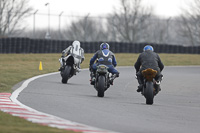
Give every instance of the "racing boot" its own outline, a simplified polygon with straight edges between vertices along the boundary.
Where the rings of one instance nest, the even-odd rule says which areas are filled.
[[[90,84],[93,85],[95,84],[95,77],[93,77],[92,79],[91,77]]]
[[[76,70],[78,73],[81,72],[81,68],[79,62],[76,69]]]
[[[113,82],[116,77],[119,77],[119,74],[113,74],[109,80],[109,82],[112,86],[113,84]]]
[[[112,76],[109,80],[110,85],[113,85],[114,78]]]
[[[143,88],[143,84],[139,84],[137,91],[137,92],[141,92]]]
[[[60,58],[59,60],[60,64],[60,68],[57,70],[60,71],[64,70],[64,66],[65,62],[63,58]]]
[[[91,79],[90,80],[90,84],[93,85],[95,84],[95,79],[96,81],[95,75],[92,71],[90,74]]]
[[[76,69],[76,73],[77,71],[78,73],[81,72],[81,69],[77,67]]]
[[[61,71],[65,68],[63,67],[61,67],[57,70],[60,71]]]
[[[136,75],[139,85],[137,91],[138,92],[142,92],[143,86],[143,81],[142,83],[143,79],[140,79],[142,78],[138,75]]]

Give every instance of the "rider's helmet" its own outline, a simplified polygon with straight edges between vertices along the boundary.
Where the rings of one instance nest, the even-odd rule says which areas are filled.
[[[72,43],[72,44],[73,47],[78,46],[76,45],[80,46],[80,42],[76,40]]]
[[[149,51],[154,51],[153,47],[150,45],[146,45],[143,50],[144,51],[151,50]]]
[[[109,49],[109,44],[107,43],[102,43],[100,46],[101,51],[102,50],[105,49]]]

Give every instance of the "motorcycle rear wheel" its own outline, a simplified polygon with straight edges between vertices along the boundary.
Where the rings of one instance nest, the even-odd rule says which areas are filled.
[[[97,86],[98,90],[97,96],[100,97],[104,97],[105,87],[105,77],[101,75],[98,77],[98,82],[97,80],[98,84]]]
[[[154,86],[153,88],[153,82],[148,82],[150,81],[146,82],[146,88],[144,88],[144,95],[146,99],[146,104],[151,105],[153,104],[154,100],[154,94],[153,90]]]
[[[70,74],[71,68],[72,67],[68,65],[66,66],[65,67],[64,72],[62,78],[62,83],[66,84],[68,81]]]

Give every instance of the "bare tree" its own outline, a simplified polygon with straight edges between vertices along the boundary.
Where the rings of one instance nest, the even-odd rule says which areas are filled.
[[[185,43],[188,43],[193,46],[195,46],[200,45],[200,0],[193,0],[189,5],[188,3],[189,7],[190,8],[184,9],[183,8],[183,12],[184,12],[182,16],[181,17],[182,21],[181,25],[178,26],[180,26],[178,31],[179,35],[181,35],[184,40],[187,39],[187,42]]]
[[[30,14],[27,14],[32,11],[32,8],[28,6],[28,4],[29,0],[0,0],[0,35],[3,36],[9,36],[20,32],[24,30],[25,26],[24,28],[21,23],[25,17],[26,17]]]
[[[120,0],[121,4],[121,8],[119,12],[115,12],[113,16],[112,14],[109,18],[108,16],[108,21],[112,28],[111,28],[113,39],[117,37],[119,41],[132,42],[137,42],[142,40],[142,31],[146,29],[148,26],[148,24],[146,22],[149,17],[150,19],[151,14],[151,10],[143,8],[141,2],[143,1],[141,0]]]
[[[69,40],[73,40],[77,39],[81,41],[101,41],[106,39],[107,37],[105,33],[105,28],[103,26],[102,21],[94,20],[97,18],[93,19],[91,19],[93,18],[88,16],[90,15],[88,15],[83,18],[78,20],[79,21],[73,22],[71,23],[70,27],[65,29],[64,34],[65,38]]]
[[[156,16],[150,16],[152,17],[147,20],[150,21],[146,24],[148,24],[148,26],[145,31],[144,37],[143,37],[146,42],[150,42],[160,44],[168,43],[171,42],[171,37],[172,27],[171,29],[172,25],[171,18],[165,19],[164,17],[163,19]]]

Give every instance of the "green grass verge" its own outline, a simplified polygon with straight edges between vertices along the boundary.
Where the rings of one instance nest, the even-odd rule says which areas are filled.
[[[29,122],[27,120],[19,118],[19,117],[12,116],[6,113],[0,111],[0,132],[3,133],[73,133],[75,132],[65,130],[57,129],[59,128],[54,128],[46,126],[43,126],[35,123]]]
[[[60,58],[61,54],[0,54],[0,93],[3,92],[12,92],[12,87],[19,82],[34,76],[52,72],[56,72],[60,66],[58,59]],[[0,126],[1,132],[8,133],[33,133],[31,132],[43,133],[47,132],[49,133],[53,132],[60,133],[73,133],[68,131],[37,125],[39,124],[34,124],[25,120],[9,115],[0,111]],[[184,65],[200,65],[200,55],[180,54],[159,54],[165,66]],[[139,54],[116,54],[116,58],[118,63],[118,66],[133,66],[138,57]],[[83,68],[88,68],[89,65],[89,61],[93,54],[85,54],[86,59],[85,60],[81,66]],[[39,72],[39,64],[41,60],[42,62],[43,70]]]

